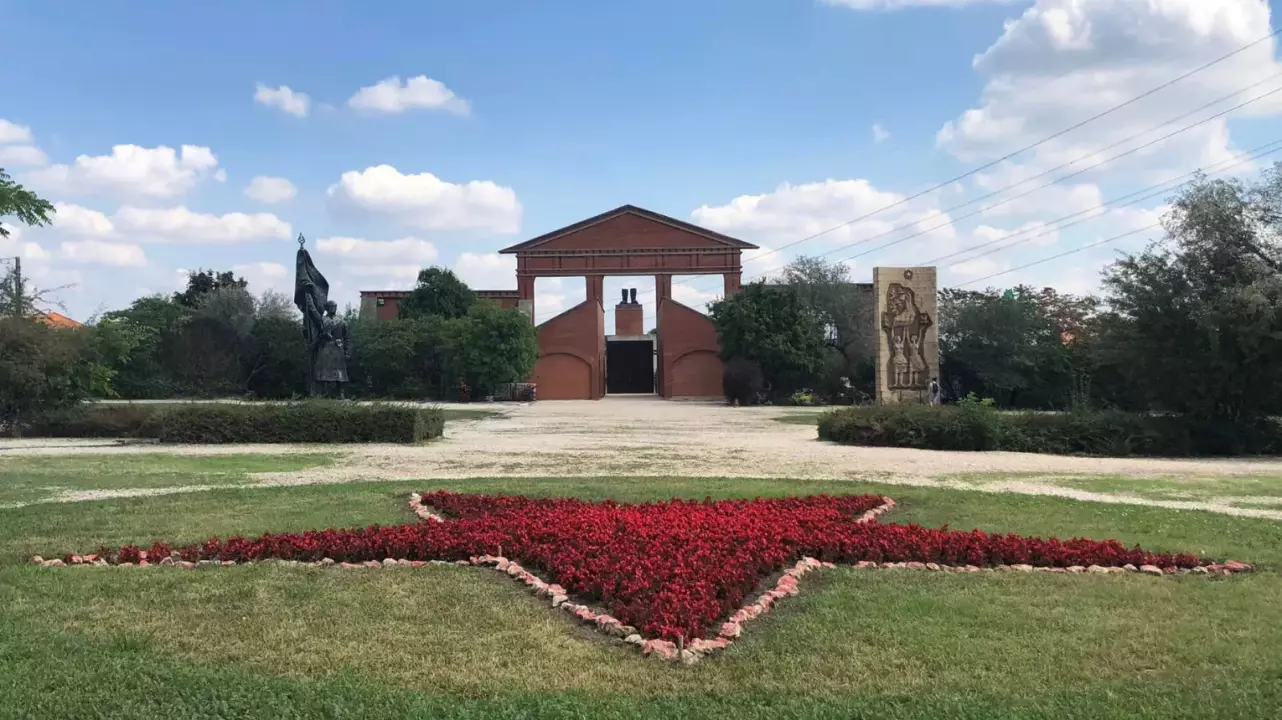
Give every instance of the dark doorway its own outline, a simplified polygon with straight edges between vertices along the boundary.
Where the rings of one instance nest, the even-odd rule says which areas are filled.
[[[606,381],[608,394],[651,394],[655,392],[654,373],[654,343],[650,340],[607,340],[606,357]]]

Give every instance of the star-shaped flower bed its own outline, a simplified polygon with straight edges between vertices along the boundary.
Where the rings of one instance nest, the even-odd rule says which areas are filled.
[[[117,564],[194,566],[276,560],[348,567],[417,566],[427,564],[489,565],[521,581],[558,607],[610,634],[666,658],[692,660],[727,645],[740,635],[743,623],[768,610],[778,599],[798,593],[797,580],[807,572],[836,564],[975,573],[984,569],[1059,572],[1234,573],[1252,569],[1236,561],[1220,564],[1191,555],[1155,554],[1112,541],[1046,539],[875,522],[878,515],[894,507],[891,499],[874,496],[829,496],[704,502],[676,500],[641,504],[437,492],[411,498],[411,507],[424,521],[402,525],[271,534],[252,539],[234,537],[173,549],[161,542],[146,550],[133,546],[55,560],[32,559],[46,565]]]

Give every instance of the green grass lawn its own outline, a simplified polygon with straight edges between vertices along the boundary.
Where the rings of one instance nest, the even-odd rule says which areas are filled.
[[[1253,519],[1022,496],[832,482],[602,478],[438,481],[244,489],[0,510],[0,717],[467,717],[867,717],[922,718],[1276,717],[1282,694],[1282,524]],[[485,569],[442,567],[369,571],[263,565],[192,570],[117,568],[42,569],[19,564],[24,557],[158,539],[185,542],[233,534],[408,521],[407,492],[431,488],[631,500],[854,492],[880,492],[901,501],[887,520],[1058,536],[1114,537],[1158,550],[1184,550],[1258,563],[1261,573],[1231,578],[987,574],[979,576],[841,569],[808,575],[801,596],[785,600],[726,652],[688,669],[641,658],[635,651],[571,623],[515,583]]]
[[[196,457],[187,457],[168,454],[44,456],[0,458],[0,505],[50,499],[63,492],[102,490],[143,489],[184,486],[237,484],[253,481],[252,474],[277,471],[296,471],[329,464],[334,460],[334,454],[318,452],[303,454],[242,454]]]
[[[441,408],[441,410],[447,423],[452,421],[481,420],[500,416],[504,414],[501,410],[494,410],[463,408],[450,408]]]
[[[821,415],[830,408],[826,408],[821,410],[794,410],[778,416],[774,419],[778,422],[788,424],[807,425],[816,426]]]

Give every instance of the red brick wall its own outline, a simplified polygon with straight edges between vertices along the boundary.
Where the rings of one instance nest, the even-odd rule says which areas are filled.
[[[537,396],[539,400],[575,399],[600,399],[604,394],[604,360],[605,350],[604,327],[604,310],[598,301],[588,300],[538,326],[540,356],[531,375],[531,381],[537,384]]]
[[[723,364],[719,358],[720,346],[714,325],[706,316],[669,298],[662,298],[658,310],[658,326],[660,395],[666,398],[677,397],[722,397],[722,386]]]
[[[639,336],[645,334],[643,326],[643,306],[638,303],[634,305],[630,304],[619,304],[615,306],[615,334],[623,336]]]

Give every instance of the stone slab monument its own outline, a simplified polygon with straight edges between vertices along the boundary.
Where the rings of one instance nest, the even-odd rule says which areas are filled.
[[[877,361],[876,372],[878,403],[928,403],[930,399],[930,382],[939,376],[936,267],[875,267],[874,272],[874,289],[876,300]]]

